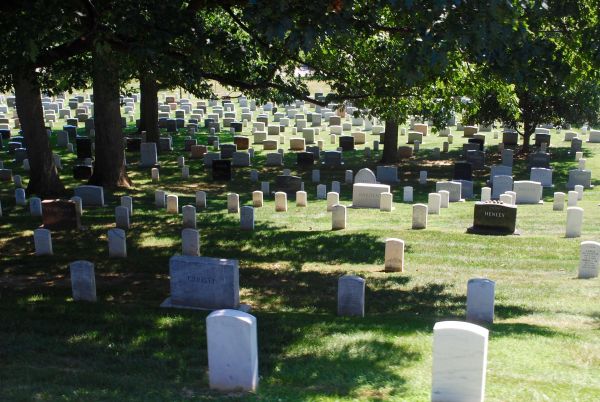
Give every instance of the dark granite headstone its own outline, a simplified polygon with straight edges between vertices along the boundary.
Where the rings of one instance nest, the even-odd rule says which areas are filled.
[[[295,197],[297,191],[302,191],[302,180],[300,177],[288,175],[280,175],[275,178],[274,188],[273,191],[280,191],[284,192],[291,197]]]
[[[479,234],[502,235],[515,234],[516,230],[517,207],[513,205],[509,205],[494,201],[488,201],[486,202],[476,202],[474,208],[474,221],[473,226],[467,229],[467,233]]]
[[[216,121],[212,118],[205,118],[204,120],[204,124],[205,128],[210,128],[211,124],[215,122]]]
[[[246,150],[249,148],[250,140],[248,137],[242,136],[234,136],[233,140],[236,146],[237,146],[237,150]]]
[[[198,144],[196,139],[185,139],[184,142],[184,151],[189,152],[191,151],[191,147]]]
[[[221,160],[212,160],[212,179],[216,181],[230,181],[232,176],[231,165],[231,160],[225,160],[219,159]]]
[[[91,177],[93,173],[93,169],[92,166],[84,165],[79,164],[81,165],[75,165],[73,168],[73,175],[74,179],[79,180],[87,180]]]
[[[306,152],[309,152],[314,154],[314,159],[318,161],[320,158],[321,151],[319,147],[315,145],[312,146],[308,145],[310,146],[306,146]]]
[[[76,203],[73,201],[56,199],[58,200],[46,200],[42,201],[42,219],[44,228],[52,230],[79,229],[80,227],[80,217],[77,211]]]
[[[519,136],[520,135],[516,132],[510,131],[504,131],[502,135],[502,143],[505,145],[510,145],[508,146],[516,145],[518,144]]]
[[[231,129],[232,127],[236,133],[242,132],[243,126],[244,125],[240,122],[231,122],[230,125]]]
[[[468,143],[475,143],[479,145],[479,149],[480,151],[484,151],[484,143],[485,143],[484,139],[480,138],[469,138],[468,141]]]
[[[70,137],[76,137],[77,133],[77,127],[75,126],[70,125],[66,125],[64,126],[63,127],[63,131],[64,131],[68,132]]]
[[[537,152],[529,155],[528,165],[530,167],[528,168],[537,167],[550,169],[550,154],[546,153]]]
[[[214,128],[215,132],[220,132],[220,123],[218,122],[211,122],[213,123],[209,123],[208,127],[209,129]]]
[[[171,132],[172,133],[177,131],[177,123],[176,119],[167,119],[166,124],[166,126],[167,132]]]
[[[458,180],[463,180],[472,181],[472,167],[471,163],[467,162],[455,162],[454,167],[453,179]]]
[[[477,170],[481,170],[485,168],[485,152],[477,150],[469,150],[466,154],[466,158],[467,162],[471,163],[473,169]]]
[[[326,151],[324,152],[323,153],[324,157],[324,161],[323,162],[325,166],[332,167],[338,167],[342,165],[343,165],[342,158],[342,153],[338,151]]]
[[[535,135],[535,145],[536,147],[540,147],[542,143],[546,143],[547,147],[551,146],[550,145],[551,134],[545,134],[539,133]]]
[[[130,152],[140,152],[141,142],[141,138],[132,138],[128,137],[126,141],[127,141],[126,151]]]
[[[314,164],[315,157],[313,153],[311,152],[299,152],[295,154],[297,158],[296,164],[299,166],[307,167],[309,166],[313,166]]]
[[[21,148],[23,143],[14,141],[9,141],[7,145],[8,153],[10,154],[14,154],[15,150]]]
[[[219,141],[219,137],[215,135],[213,136],[209,135],[208,137],[207,135],[207,144],[212,147],[215,141]]]
[[[162,152],[168,152],[172,151],[172,138],[170,137],[160,137],[159,140],[158,149]]]
[[[466,158],[468,151],[479,151],[479,144],[475,143],[464,143],[462,147],[463,157],[465,157]]]
[[[580,152],[582,149],[582,140],[578,138],[573,138],[571,141],[571,153],[574,154],[577,152]]]
[[[76,148],[77,158],[80,159],[92,158],[92,143],[90,138],[82,137],[77,137],[75,141],[76,141]]]
[[[355,145],[355,141],[354,137],[350,136],[340,136],[339,139],[339,147],[344,151],[350,151],[354,150]]]
[[[18,148],[14,150],[14,158],[16,163],[22,163],[28,157],[27,154],[27,149],[25,148]]]
[[[3,168],[1,169],[0,170],[0,181],[5,181],[9,182],[13,181],[13,178],[12,169],[9,169]]]
[[[233,154],[233,153],[237,151],[237,146],[234,144],[222,144],[220,145],[221,157],[223,159],[228,159],[232,158]]]
[[[6,140],[10,139],[11,135],[11,131],[8,129],[0,129],[0,134],[2,139]]]

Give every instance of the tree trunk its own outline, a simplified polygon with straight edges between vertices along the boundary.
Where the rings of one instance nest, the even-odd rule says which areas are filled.
[[[392,120],[388,119],[385,123],[384,145],[381,163],[397,163],[399,159],[398,158],[398,123],[396,120]]]
[[[29,174],[29,181],[26,191],[28,195],[36,195],[42,198],[55,198],[65,194],[65,188],[60,179],[54,160],[44,121],[41,99],[40,89],[35,70],[31,67],[22,69],[13,75],[13,81],[15,92],[17,110],[26,145],[30,169]]]
[[[124,139],[122,131],[122,122],[120,113],[119,70],[117,54],[110,50],[103,50],[94,49],[92,56],[92,71],[94,102],[95,141],[95,153],[94,168],[92,176],[89,180],[90,184],[99,185],[111,190],[117,187],[131,187],[131,182],[127,175],[124,164]]]
[[[142,72],[140,75],[140,92],[141,96],[140,115],[140,132],[145,131],[146,133],[146,142],[152,142],[159,143],[160,132],[158,124],[158,110],[157,106],[158,102],[158,84],[155,78],[152,74]]]
[[[524,129],[522,137],[523,137],[522,148],[522,152],[527,154],[530,150],[530,139],[533,134],[534,134],[535,130],[536,124],[534,123],[530,120],[526,118],[524,120]]]

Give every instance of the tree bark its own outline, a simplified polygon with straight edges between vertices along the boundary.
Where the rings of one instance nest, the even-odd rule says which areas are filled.
[[[536,124],[530,120],[526,118],[524,120],[524,129],[522,137],[523,137],[522,144],[522,152],[527,154],[530,150],[530,139],[533,134],[534,134],[535,130]]]
[[[124,164],[124,139],[122,131],[122,122],[120,112],[120,104],[118,56],[111,50],[96,48],[92,54],[92,71],[94,102],[95,139],[95,157],[93,174],[89,180],[90,184],[102,186],[107,189],[113,189],[119,187],[131,187],[131,182],[127,175]]]
[[[158,124],[158,110],[157,106],[158,102],[158,92],[159,88],[156,79],[152,74],[141,72],[140,75],[140,92],[141,96],[140,103],[140,132],[145,131],[146,133],[146,142],[152,142],[159,143],[160,132]]]
[[[392,120],[388,119],[385,123],[384,145],[381,163],[397,163],[399,159],[398,158],[398,123],[396,120]]]
[[[42,198],[56,198],[65,194],[65,188],[60,179],[57,168],[54,162],[53,156],[45,125],[39,85],[34,67],[24,68],[12,75],[15,92],[17,110],[26,145],[30,169],[29,174],[29,181],[26,191],[28,195],[36,195]]]

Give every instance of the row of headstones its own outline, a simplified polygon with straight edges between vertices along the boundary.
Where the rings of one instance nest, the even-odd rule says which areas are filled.
[[[472,323],[447,321],[438,323],[434,326],[432,400],[446,400],[450,397],[459,400],[469,400],[475,397],[482,399],[485,392],[485,376],[487,360],[487,342],[488,330]],[[206,320],[209,384],[210,388],[222,391],[257,391],[259,381],[258,362],[257,319],[252,315],[238,310],[222,309],[210,313]],[[364,297],[365,279],[347,275],[340,278],[338,282],[338,315],[364,316]],[[471,280],[468,285],[467,298],[467,319],[479,320],[478,311],[483,311],[484,318],[489,318],[490,306],[493,315],[493,299],[494,285],[492,281],[482,280]],[[73,298],[77,301],[83,300],[93,302],[97,299],[93,264],[87,261],[76,261],[70,265]],[[462,372],[460,379],[453,378],[457,368]]]

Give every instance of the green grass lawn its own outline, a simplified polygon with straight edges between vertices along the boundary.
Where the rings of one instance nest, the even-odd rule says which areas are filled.
[[[401,183],[393,187],[395,211],[349,209],[347,230],[331,231],[331,217],[324,200],[318,201],[310,170],[296,170],[292,152],[286,152],[285,165],[303,178],[309,197],[308,208],[297,208],[291,199],[287,213],[275,213],[273,200],[266,196],[264,208],[256,210],[256,231],[240,232],[238,216],[226,212],[226,196],[229,191],[239,192],[241,205],[251,205],[251,192],[261,186],[248,180],[250,168],[235,169],[232,183],[212,183],[200,160],[188,160],[192,176],[184,182],[176,162],[186,134],[182,132],[174,138],[176,151],[161,156],[160,183],[151,183],[149,170],[136,167],[139,155],[127,154],[134,189],[105,195],[107,207],[86,209],[81,220],[86,229],[76,232],[53,232],[54,257],[34,257],[33,230],[41,224],[23,208],[15,207],[12,183],[0,183],[0,197],[4,214],[0,220],[0,400],[5,401],[164,401],[202,400],[331,401],[370,400],[425,401],[430,400],[433,325],[440,320],[464,320],[467,280],[476,276],[496,280],[496,317],[490,331],[486,391],[487,401],[600,401],[600,281],[576,279],[581,240],[600,240],[600,188],[585,191],[583,237],[576,239],[564,238],[566,213],[552,211],[552,191],[565,191],[568,170],[577,166],[561,133],[551,136],[555,189],[544,189],[544,205],[519,206],[517,224],[522,236],[492,237],[465,234],[472,222],[474,201],[452,204],[438,216],[430,215],[427,230],[411,231],[411,205],[402,203],[402,185],[415,186],[415,202],[426,202],[428,192],[435,191],[435,181],[452,178],[451,164],[465,141],[457,132],[449,153],[434,161],[430,159],[432,147],[442,147],[443,138],[428,136],[416,157],[399,165]],[[208,390],[205,312],[158,308],[169,294],[168,259],[180,251],[181,218],[154,208],[154,190],[163,189],[180,196],[179,205],[194,204],[194,191],[205,190],[208,194],[208,209],[198,212],[202,256],[240,259],[240,301],[251,304],[258,323],[260,386],[257,394],[220,394]],[[367,282],[365,319],[336,317],[337,278],[347,272],[365,277]],[[133,227],[127,232],[128,259],[108,259],[106,231],[114,225],[114,208],[125,193],[134,197]],[[96,268],[98,304],[72,302],[68,264],[78,259],[92,260]],[[343,181],[345,169],[376,168],[379,152],[364,160],[361,145],[357,151],[344,154],[346,165],[340,169],[321,169],[321,182]],[[406,241],[405,273],[383,273],[384,241],[391,236]],[[600,144],[583,144],[595,185],[600,171]],[[280,169],[262,167],[264,153],[258,144],[253,162],[262,180],[273,180]],[[70,177],[74,156],[58,149],[63,161],[62,178],[70,189],[79,184]],[[500,162],[495,141],[488,132],[488,165]],[[529,180],[524,160],[515,158],[515,180]],[[26,175],[3,150],[0,157],[17,174]],[[342,184],[341,203],[351,204],[351,185]],[[430,179],[425,187],[418,184],[419,170],[428,169]],[[327,132],[319,134],[327,149],[333,149]],[[476,196],[486,175],[477,171]],[[196,135],[200,143],[206,143],[206,131]],[[379,136],[368,135],[368,147]]]

